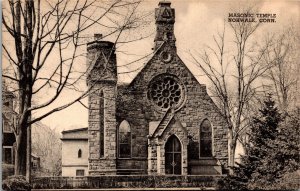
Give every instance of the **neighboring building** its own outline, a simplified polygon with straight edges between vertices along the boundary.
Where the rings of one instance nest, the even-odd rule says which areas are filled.
[[[3,178],[7,178],[6,177],[14,174],[15,149],[15,145],[16,139],[14,134],[14,130],[17,125],[18,113],[14,111],[14,106],[16,99],[16,97],[11,91],[7,90],[5,83],[3,83],[2,96],[2,151],[2,166]],[[40,166],[40,158],[32,154],[31,156],[32,168],[33,172],[38,171]]]
[[[62,139],[62,176],[81,176],[88,175],[88,157],[89,153],[88,146],[88,128],[80,128],[82,129],[78,129],[63,131],[61,141]]]
[[[135,174],[180,175],[194,174],[198,175],[223,174],[227,168],[228,158],[228,145],[226,121],[208,94],[204,84],[200,84],[192,73],[177,55],[174,32],[175,12],[168,1],[161,1],[155,10],[156,28],[156,35],[154,41],[154,54],[145,66],[137,75],[130,84],[118,85],[116,56],[114,50],[114,43],[97,39],[99,35],[95,35],[95,41],[88,43],[87,48],[88,54],[87,58],[88,70],[87,84],[91,91],[89,95],[89,129],[84,129],[85,135],[83,136],[83,130],[63,131],[63,169],[69,168],[68,173],[63,171],[63,175],[74,176],[75,170],[83,169],[85,175]],[[79,149],[82,149],[82,159],[79,158]],[[76,138],[66,138],[71,136]]]
[[[41,167],[40,162],[40,157],[37,156],[33,154],[31,154],[31,165],[32,173],[35,173],[39,171]]]
[[[2,92],[2,147],[2,170],[3,178],[4,178],[10,175],[13,175],[14,171],[14,167],[15,143],[16,139],[12,128],[16,126],[17,118],[17,114],[14,110],[14,104],[15,96],[12,92],[8,91],[4,82]]]

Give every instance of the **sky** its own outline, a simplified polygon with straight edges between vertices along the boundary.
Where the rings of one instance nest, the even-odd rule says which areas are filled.
[[[281,31],[292,22],[296,23],[300,23],[300,1],[285,0],[255,1],[247,1],[211,0],[171,0],[171,7],[175,9],[176,18],[175,27],[175,33],[177,49],[178,54],[197,78],[200,83],[207,84],[207,79],[202,74],[198,67],[193,64],[189,54],[202,51],[206,45],[211,45],[213,42],[213,37],[217,32],[222,30],[225,18],[225,24],[228,24],[227,21],[229,13],[235,13],[238,8],[243,7],[250,2],[251,5],[256,5],[257,9],[254,14],[276,14],[276,23],[264,23],[257,33],[258,38],[269,32],[274,33]],[[130,35],[147,34],[148,38],[135,42],[117,46],[118,70],[120,73],[141,68],[145,64],[145,60],[128,65],[128,67],[120,67],[127,64],[147,54],[151,53],[155,33],[154,14],[154,9],[158,7],[158,1],[154,0],[148,0],[140,4],[137,11],[146,12],[153,12],[149,19],[151,22],[142,28],[136,31],[132,31]],[[87,127],[88,123],[88,110],[78,103],[76,103],[68,108],[54,114],[42,120],[41,122],[60,132],[63,130],[83,127]],[[70,91],[65,91],[60,98],[54,105],[57,106],[72,100],[77,93]],[[129,82],[134,78],[138,71],[127,74],[120,74],[118,77],[119,82]],[[91,36],[95,33],[101,33],[97,27],[86,32]],[[228,36],[233,34],[228,29]],[[239,12],[244,12],[241,8]],[[87,103],[86,98],[83,103]],[[39,99],[43,99],[42,95]],[[80,61],[85,63],[85,60]]]

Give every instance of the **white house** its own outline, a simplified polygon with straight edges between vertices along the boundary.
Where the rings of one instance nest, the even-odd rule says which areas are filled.
[[[62,176],[83,176],[88,175],[88,157],[89,153],[88,146],[88,128],[82,128],[78,129],[75,129],[63,131],[61,141],[62,139]]]

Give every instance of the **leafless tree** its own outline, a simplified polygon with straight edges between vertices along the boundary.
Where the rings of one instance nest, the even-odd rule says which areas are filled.
[[[300,39],[299,32],[295,26],[291,25],[283,30],[283,32],[272,35],[274,40],[274,44],[270,48],[265,56],[266,63],[273,61],[274,63],[273,67],[264,75],[265,79],[269,81],[264,84],[269,87],[268,91],[272,93],[278,104],[281,111],[286,112],[293,110],[297,103],[297,97],[299,97],[299,76],[300,72],[299,53],[299,45]]]
[[[141,0],[115,0],[111,1],[107,0],[77,0],[73,1],[65,0],[48,0],[44,1],[38,0],[8,0],[3,3],[3,8],[2,23],[4,35],[3,36],[3,56],[6,66],[3,70],[2,76],[14,83],[14,87],[18,97],[18,122],[14,130],[16,138],[15,175],[26,175],[28,180],[30,176],[30,139],[26,136],[31,134],[30,129],[31,125],[56,112],[64,109],[86,97],[90,90],[82,90],[81,94],[77,97],[72,97],[65,103],[59,106],[55,105],[55,103],[67,89],[79,91],[80,84],[79,81],[85,77],[85,72],[79,71],[82,67],[82,56],[84,56],[82,48],[85,48],[83,41],[85,37],[89,36],[90,29],[100,28],[101,32],[106,31],[104,37],[109,36],[113,36],[116,42],[120,39],[121,34],[129,30],[139,27],[146,15],[138,14],[137,9]],[[26,164],[26,152],[27,154],[27,167]]]
[[[271,63],[265,64],[263,59],[268,49],[271,45],[271,41],[267,40],[260,43],[255,42],[253,37],[260,25],[259,23],[241,22],[229,23],[229,30],[224,21],[224,25],[222,32],[218,32],[217,36],[213,36],[214,46],[207,46],[203,52],[191,53],[194,63],[201,69],[212,84],[212,88],[210,88],[217,104],[221,110],[226,120],[228,126],[229,140],[229,167],[233,167],[237,141],[242,138],[242,135],[246,130],[249,125],[249,116],[254,106],[256,105],[252,105],[254,96],[257,94],[261,87],[256,83],[257,79],[270,68]],[[251,9],[249,9],[243,12],[251,13]],[[227,35],[229,34],[233,34],[233,36]]]
[[[39,157],[40,158],[41,168],[36,172],[38,175],[47,176],[57,176],[60,174],[61,170],[61,144],[60,137],[59,133],[47,126],[39,122],[38,122],[32,125],[32,153]]]

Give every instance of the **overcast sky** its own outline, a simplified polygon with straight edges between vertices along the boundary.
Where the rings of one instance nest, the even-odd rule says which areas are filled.
[[[213,41],[213,35],[222,29],[224,19],[228,19],[228,14],[232,12],[235,7],[240,7],[247,2],[242,1],[206,0],[208,1],[198,0],[192,0],[188,1],[178,0],[172,0],[172,7],[175,8],[176,14],[175,32],[178,54],[195,75],[202,74],[194,64],[190,62],[189,52],[197,51],[201,52],[206,44],[210,45]],[[270,1],[251,1],[252,4],[256,4],[259,9],[257,13],[263,13],[276,14],[276,23],[266,23],[258,32],[258,36],[268,32],[273,32],[280,31],[292,21],[299,26],[300,20],[299,11],[300,13],[300,5],[299,1],[293,1],[274,0]],[[41,121],[45,124],[60,131],[67,129],[83,127],[87,127],[88,121],[88,110],[79,104],[74,105],[62,111],[56,113]],[[139,42],[128,44],[118,47],[120,53],[117,53],[118,61],[118,65],[123,65],[151,52],[155,33],[154,16],[153,14],[153,21],[141,30],[150,34],[150,37]],[[148,0],[141,4],[139,10],[142,11],[154,11],[158,4],[158,1],[152,0]],[[118,67],[119,72],[129,71],[141,67],[144,63],[139,62],[125,67]],[[137,73],[129,73],[131,74],[119,75],[119,82],[130,82]],[[73,98],[73,92],[64,92],[61,102],[67,101]],[[198,77],[199,82],[206,84],[206,79],[203,77]],[[101,33],[95,29],[89,32],[91,34],[96,32]],[[131,54],[131,56],[123,54],[123,50]]]

